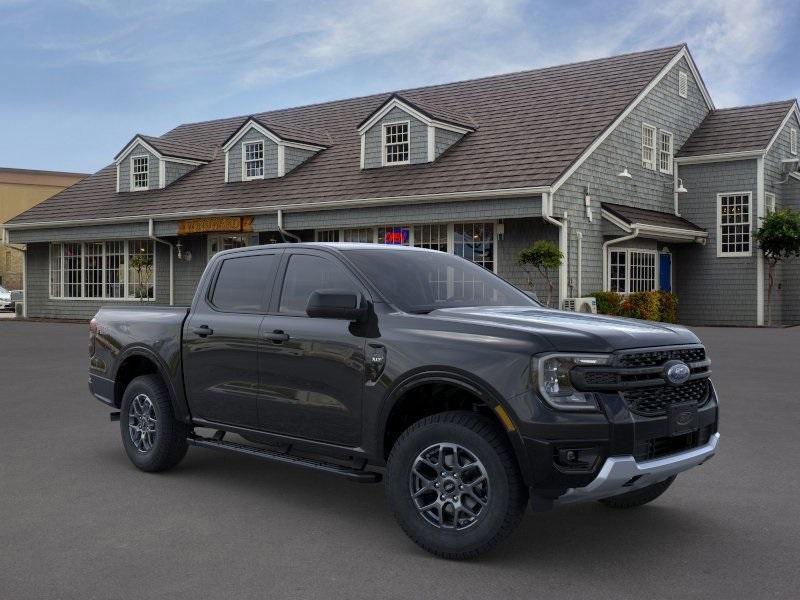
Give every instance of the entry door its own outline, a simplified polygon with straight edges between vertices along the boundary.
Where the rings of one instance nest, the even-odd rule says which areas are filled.
[[[271,311],[263,320],[261,326],[263,343],[260,355],[261,393],[259,400],[259,418],[262,430],[296,437],[354,447],[361,443],[362,394],[365,382],[364,365],[365,338],[352,333],[350,323],[345,320],[307,317],[305,310],[310,294],[319,289],[351,289],[355,292],[365,292],[339,260],[327,253],[308,250],[288,251],[281,292],[276,292]]]
[[[672,292],[672,257],[670,253],[660,253],[659,258],[659,289],[666,292]]]
[[[253,428],[258,428],[258,410],[259,378],[258,354],[261,338],[259,333],[280,261],[281,252],[255,251],[232,256],[218,263],[208,292],[195,302],[184,328],[184,343],[183,362],[190,408],[192,416],[210,421]]]

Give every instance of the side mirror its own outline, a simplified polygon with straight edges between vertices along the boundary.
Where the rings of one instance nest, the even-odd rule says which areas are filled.
[[[360,294],[351,291],[326,289],[314,291],[309,298],[306,310],[308,317],[338,319],[352,321],[360,321],[366,316],[367,310],[366,305]]]

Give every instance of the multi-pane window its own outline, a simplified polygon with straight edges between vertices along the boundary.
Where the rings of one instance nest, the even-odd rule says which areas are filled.
[[[372,228],[354,228],[352,229],[345,229],[342,233],[342,241],[353,243],[374,243],[374,232]]]
[[[718,195],[718,255],[732,256],[741,255],[749,255],[751,251],[751,193],[722,194]]]
[[[767,192],[765,194],[765,201],[767,215],[768,214],[774,213],[776,210],[776,197],[775,193]]]
[[[790,128],[790,153],[794,155],[798,154],[798,133],[796,128]]]
[[[340,234],[339,230],[332,229],[330,230],[318,230],[316,233],[316,241],[321,242],[340,242],[339,238]]]
[[[405,164],[409,162],[410,149],[409,136],[409,122],[403,122],[399,123],[385,124],[383,128],[384,140],[384,164]]]
[[[656,161],[656,128],[646,124],[642,124],[642,163],[643,167],[653,170],[655,169]]]
[[[454,228],[454,254],[467,259],[485,268],[490,271],[494,271],[495,262],[494,241],[494,223],[455,223]]]
[[[684,98],[688,98],[688,74],[683,71],[679,71],[678,82],[678,93],[680,97]]]
[[[665,131],[659,131],[659,170],[663,173],[671,174],[673,171],[673,134]]]
[[[418,247],[437,250],[447,252],[447,224],[434,224],[432,225],[419,225],[414,227],[414,236],[413,246]]]
[[[50,296],[54,298],[75,299],[154,299],[154,247],[151,239],[100,242],[52,243],[50,247]]]
[[[255,142],[247,142],[243,144],[244,168],[244,179],[262,178],[264,175],[264,145],[262,140]]]
[[[648,250],[629,249],[609,250],[609,290],[623,294],[636,292],[651,291],[657,289],[657,279],[656,252]]]
[[[149,186],[149,156],[136,156],[131,158],[131,186],[132,190],[147,190]]]

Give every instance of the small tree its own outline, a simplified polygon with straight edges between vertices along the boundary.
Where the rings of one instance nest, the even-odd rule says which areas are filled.
[[[143,253],[136,253],[131,258],[130,265],[136,274],[135,291],[135,296],[141,300],[146,300],[149,296],[149,289],[153,264],[150,255]]]
[[[774,281],[774,275],[775,269],[780,262],[790,258],[800,256],[800,213],[787,209],[773,212],[764,217],[760,227],[754,236],[760,248],[763,252],[768,268],[767,323],[771,326],[771,304]]]
[[[554,285],[550,275],[550,271],[557,268],[562,264],[563,254],[554,242],[547,240],[539,240],[529,247],[521,251],[518,256],[518,263],[522,266],[526,273],[528,285],[532,291],[534,288],[533,278],[535,269],[544,280],[548,287],[548,292],[546,304],[550,305],[554,289]]]

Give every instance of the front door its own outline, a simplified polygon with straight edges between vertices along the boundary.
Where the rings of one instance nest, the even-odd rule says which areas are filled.
[[[261,340],[259,332],[270,298],[281,255],[280,251],[258,251],[228,257],[217,265],[209,290],[195,302],[184,328],[184,344],[183,363],[190,409],[194,417],[216,422],[254,428],[258,427],[258,406],[259,380],[258,353]]]
[[[672,258],[670,253],[662,252],[659,256],[659,289],[666,292],[672,292]]]
[[[360,293],[366,293],[340,261],[330,254],[312,250],[287,251],[284,274],[280,293],[276,292],[270,312],[261,323],[263,344],[260,356],[261,394],[259,401],[259,418],[262,430],[307,439],[354,447],[361,443],[362,392],[365,380],[364,365],[365,338],[352,334],[349,321],[308,317],[305,311],[310,293],[320,289],[351,289]]]

